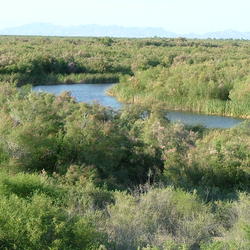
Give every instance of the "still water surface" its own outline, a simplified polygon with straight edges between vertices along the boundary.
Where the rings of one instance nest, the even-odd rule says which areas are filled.
[[[82,102],[91,103],[97,102],[102,105],[105,106],[109,106],[115,109],[119,109],[121,107],[121,103],[119,102],[113,97],[106,95],[105,93],[107,89],[113,86],[113,84],[69,84],[65,85],[60,85],[38,86],[33,87],[33,90],[38,91],[43,91],[55,94],[57,95],[65,91],[70,91],[72,96],[75,97],[78,102]]]
[[[59,94],[65,91],[70,91],[72,96],[76,98],[77,101],[90,103],[97,102],[105,106],[109,106],[115,109],[119,109],[122,105],[121,103],[117,101],[114,97],[109,96],[105,93],[107,89],[113,86],[113,84],[73,84],[69,85],[61,85],[39,86],[33,87],[33,91],[43,91],[55,94]],[[228,128],[233,127],[237,125],[243,121],[243,119],[234,118],[218,116],[212,116],[186,112],[174,111],[169,111],[167,117],[172,121],[180,121],[186,124],[193,125],[202,125],[208,128]]]

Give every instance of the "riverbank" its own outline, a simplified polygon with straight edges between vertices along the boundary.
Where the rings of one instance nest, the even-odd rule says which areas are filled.
[[[121,82],[109,93],[121,101],[128,103],[137,103],[149,105],[160,104],[166,109],[188,111],[207,114],[246,118],[250,118],[250,81],[249,68],[250,60],[248,56],[250,41],[214,40],[164,39],[157,38],[139,39],[91,38],[14,37],[0,37],[0,82],[15,84],[19,87],[26,84],[37,85],[71,84],[76,83],[108,83]]]
[[[250,117],[250,90],[248,90],[248,79],[243,78],[239,84],[228,83],[228,86],[214,83],[199,81],[195,80],[193,75],[196,74],[197,76],[205,74],[206,70],[197,72],[195,67],[192,69],[189,68],[190,73],[183,77],[184,73],[176,74],[176,71],[173,76],[170,72],[169,74],[170,69],[160,68],[155,69],[151,69],[142,72],[138,72],[135,76],[131,77],[123,78],[119,85],[117,85],[108,91],[109,95],[114,96],[120,101],[125,103],[145,105],[151,106],[156,105],[166,110],[187,111],[210,115],[216,115],[249,119]]]
[[[106,92],[116,84],[106,84],[102,83],[100,84],[76,84],[48,85],[50,86],[40,85],[32,88],[34,89],[32,90],[40,92],[41,91],[54,94],[59,95],[63,92],[70,92],[72,97],[78,102],[91,103],[89,104],[98,103],[104,106],[113,108],[115,110],[120,110],[122,113],[122,109],[127,108],[119,102],[114,97],[108,96]],[[143,105],[146,110],[160,111],[162,117],[165,117],[172,122],[180,122],[186,125],[191,126],[203,126],[207,128],[215,129],[220,128],[225,129],[234,127],[244,121],[242,119],[225,117],[221,116],[203,115],[195,113],[185,112],[178,112],[171,110],[167,110],[162,106],[150,105],[147,107]],[[143,107],[136,107],[136,105],[131,105],[135,108],[141,108]]]
[[[82,73],[80,74],[71,74],[67,75],[63,74],[53,74],[38,76],[36,76],[36,79],[32,78],[28,78],[24,80],[18,81],[17,82],[17,86],[19,87],[24,86],[26,82],[30,83],[34,86],[43,85],[47,86],[48,85],[72,84],[85,84],[106,83],[115,83],[119,82],[120,76],[120,74],[86,74]]]
[[[146,97],[134,96],[130,98],[123,97],[119,92],[116,92],[116,85],[114,87],[108,90],[107,94],[116,98],[120,102],[128,104],[137,104],[146,106],[151,107],[155,105],[163,110],[167,110],[187,112],[191,112],[205,115],[229,117],[235,118],[250,119],[250,113],[249,115],[250,108],[246,107],[244,103],[238,105],[234,103],[226,102],[215,100],[210,101],[208,100],[192,100],[185,98],[181,99],[176,99],[172,98],[163,102],[158,100],[154,97]]]

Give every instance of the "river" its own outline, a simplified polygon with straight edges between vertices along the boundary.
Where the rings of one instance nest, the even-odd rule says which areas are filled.
[[[57,95],[64,91],[70,91],[72,96],[76,98],[77,101],[90,103],[97,102],[105,106],[109,106],[115,109],[121,108],[122,104],[113,97],[106,95],[106,90],[114,85],[112,84],[68,84],[66,85],[62,84],[60,85],[38,86],[33,87],[33,91],[43,91],[55,94]],[[202,125],[208,128],[229,128],[233,127],[237,125],[243,121],[244,119],[219,116],[206,115],[188,112],[172,111],[167,111],[167,116],[169,120],[174,122],[179,121],[189,125]]]

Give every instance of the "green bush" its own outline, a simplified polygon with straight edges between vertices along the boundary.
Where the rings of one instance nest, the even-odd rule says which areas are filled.
[[[229,130],[211,132],[201,140],[197,142],[196,147],[192,148],[188,153],[188,155],[182,156],[175,152],[171,152],[171,157],[166,158],[164,174],[166,178],[176,185],[189,186],[198,187],[196,186],[212,187],[216,187],[222,190],[234,190],[236,189],[249,190],[249,167],[250,169],[249,152],[250,143],[249,136],[249,123],[247,122],[236,128]]]
[[[172,240],[177,244],[185,244],[190,247],[197,245],[201,242],[209,240],[217,230],[216,224],[208,206],[204,204],[193,194],[189,194],[179,190],[173,190],[172,188],[160,189],[156,189],[148,190],[148,192],[133,196],[122,193],[117,193],[115,197],[115,204],[109,206],[108,212],[110,217],[107,223],[106,230],[111,240],[115,242],[117,249],[137,249],[138,246],[144,247],[148,245],[162,247],[168,240]]]
[[[31,198],[33,195],[38,194],[42,194],[53,198],[54,199],[58,199],[63,196],[64,190],[58,187],[57,187],[51,183],[49,181],[46,176],[40,176],[36,174],[27,174],[21,173],[14,175],[9,175],[5,173],[0,173],[0,195],[4,195],[4,196],[8,197],[12,195],[15,195],[20,198]]]
[[[34,195],[29,202],[14,195],[12,195],[8,198],[2,196],[0,202],[0,219],[1,223],[0,234],[0,248],[3,249],[63,249],[95,249],[99,246],[102,236],[95,231],[90,222],[84,218],[78,219],[69,217],[66,212],[59,208],[54,206],[51,199],[43,195]]]

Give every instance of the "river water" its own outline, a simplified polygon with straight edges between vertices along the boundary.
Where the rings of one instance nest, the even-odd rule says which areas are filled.
[[[97,102],[105,106],[109,106],[115,109],[121,108],[122,104],[113,97],[108,96],[105,92],[109,88],[113,86],[113,84],[70,84],[65,85],[63,84],[61,85],[37,86],[33,87],[33,91],[43,91],[55,94],[57,95],[65,91],[70,91],[72,96],[76,98],[77,101],[90,103]],[[169,120],[174,122],[179,121],[189,125],[202,125],[208,128],[229,128],[233,127],[237,125],[243,121],[243,119],[227,117],[206,115],[187,112],[173,111],[168,111],[167,116]]]

